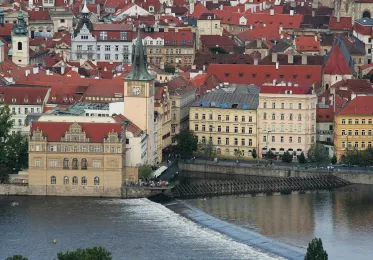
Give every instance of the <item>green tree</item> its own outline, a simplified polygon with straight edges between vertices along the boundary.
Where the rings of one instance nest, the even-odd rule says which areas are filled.
[[[197,150],[197,139],[193,132],[188,130],[184,130],[175,136],[176,145],[172,146],[172,152],[179,154],[183,158],[189,157],[193,155],[193,152]]]
[[[112,260],[111,253],[102,247],[92,247],[94,248],[78,249],[74,251],[60,252],[57,255],[57,259],[60,260]]]
[[[324,145],[318,143],[314,143],[310,148],[308,151],[308,160],[311,162],[315,162],[318,164],[327,158],[328,158],[328,151],[324,146]]]
[[[210,140],[206,143],[199,143],[197,146],[197,150],[200,155],[210,158],[213,158],[216,154],[216,150],[212,142],[212,140]]]
[[[269,159],[273,159],[275,155],[271,150],[267,150],[269,151],[266,153],[266,158]]]
[[[306,159],[304,154],[303,151],[299,157],[298,161],[300,161],[298,162],[302,164],[306,163]]]
[[[12,172],[12,171],[9,167],[4,164],[0,164],[0,183],[8,183],[9,178],[9,174],[13,173]]]
[[[332,158],[331,157],[331,162],[333,165],[337,163],[337,158],[335,154],[334,154]]]
[[[283,154],[282,158],[282,162],[291,163],[293,159],[293,156],[287,151]]]
[[[240,150],[239,150],[238,146],[237,149],[234,150],[234,155],[238,158],[236,159],[240,159],[243,155],[243,152]]]
[[[7,258],[6,260],[28,260],[28,258],[24,257],[21,255],[14,255],[12,256]]]
[[[309,244],[306,255],[304,259],[307,260],[326,260],[328,259],[328,255],[326,251],[323,249],[322,240],[317,238],[314,238]]]
[[[6,105],[0,107],[0,164],[3,163],[7,164],[6,151],[6,144],[9,136],[9,132],[10,130],[13,126],[12,114],[8,106]]]
[[[252,152],[252,154],[251,154],[254,160],[255,159],[257,158],[257,154],[256,149],[253,149]]]
[[[26,136],[21,134],[22,133],[18,132],[17,133],[9,136],[7,142],[6,149],[5,147],[6,153],[6,163],[10,169],[13,169],[18,172],[20,170],[24,168],[27,168],[28,164],[28,140]]]
[[[150,178],[152,173],[152,169],[151,166],[147,165],[144,164],[139,167],[139,178],[142,179],[148,179]]]

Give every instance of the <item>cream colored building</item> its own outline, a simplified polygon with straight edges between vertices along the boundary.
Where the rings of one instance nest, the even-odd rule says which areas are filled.
[[[247,158],[252,158],[252,152],[257,146],[257,115],[256,110],[258,106],[258,88],[251,86],[242,86],[238,86],[230,92],[221,89],[208,93],[192,104],[189,115],[189,129],[193,131],[198,138],[198,143],[208,143],[210,139],[217,156],[222,157],[236,157],[237,151],[241,151],[241,156]]]
[[[309,148],[316,140],[316,110],[317,98],[315,94],[308,94],[312,92],[309,87],[271,86],[262,86],[259,96],[258,119],[258,148],[260,157],[264,157],[269,149],[276,155],[282,156],[287,151],[294,153],[299,156],[302,152],[306,155]]]
[[[29,42],[28,31],[26,23],[22,12],[19,12],[17,25],[14,28],[12,32],[12,60],[16,65],[21,66],[25,66],[29,65],[30,61],[29,50]]]
[[[221,20],[218,18],[213,14],[205,14],[207,15],[202,15],[197,21],[197,26],[199,34],[200,35],[222,35],[222,29],[220,25]]]
[[[122,124],[116,123],[88,123],[54,122],[33,122],[31,126],[31,130],[29,142],[29,185],[32,190],[32,194],[37,195],[82,196],[105,196],[120,197],[122,184],[128,179],[135,181],[134,176],[125,176],[124,158],[125,154],[125,144],[122,137]]]

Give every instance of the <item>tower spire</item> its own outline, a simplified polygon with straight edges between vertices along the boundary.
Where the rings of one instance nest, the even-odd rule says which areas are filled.
[[[17,35],[24,35],[28,34],[28,30],[24,20],[24,18],[21,8],[20,10],[17,19],[18,20],[17,24],[12,28],[14,28],[13,33]]]
[[[144,47],[142,43],[142,40],[140,28],[139,27],[137,37],[136,44],[132,51],[132,70],[129,75],[124,79],[128,80],[132,80],[137,81],[135,80],[144,81],[150,81],[154,79],[155,78],[151,75],[150,75],[147,69],[147,55],[146,55]]]
[[[87,17],[90,12],[88,8],[87,7],[86,0],[83,0],[83,7],[81,11],[81,12],[83,15],[83,16]]]

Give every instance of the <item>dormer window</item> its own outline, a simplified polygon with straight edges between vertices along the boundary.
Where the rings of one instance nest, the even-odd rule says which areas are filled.
[[[26,103],[28,103],[28,98],[26,98],[28,97],[24,98],[24,103],[28,104]]]
[[[305,76],[307,77],[305,78],[310,79],[311,77],[311,75],[309,74]]]
[[[230,73],[225,73],[225,77],[229,77]]]
[[[67,102],[67,97],[64,97],[63,100],[65,102]]]
[[[243,76],[243,73],[238,73],[240,78],[244,77]]]
[[[12,102],[13,104],[16,103],[16,98],[12,98]]]
[[[41,98],[37,98],[37,103],[40,104],[41,102]]]
[[[211,20],[211,16],[206,17],[209,19],[207,20]]]
[[[56,97],[52,97],[52,101],[55,102],[56,101]]]
[[[71,103],[73,101],[73,97],[71,97],[69,99]]]
[[[149,12],[154,12],[154,7],[153,6],[149,6]]]
[[[270,74],[266,74],[266,78],[270,78]]]

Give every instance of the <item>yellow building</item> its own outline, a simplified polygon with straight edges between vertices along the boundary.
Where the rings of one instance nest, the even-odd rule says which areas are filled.
[[[354,149],[363,150],[372,147],[373,139],[373,96],[357,96],[335,115],[334,120],[334,142],[337,159],[340,160],[343,155],[346,151],[346,149]]]
[[[287,151],[298,156],[303,152],[305,155],[310,147],[316,140],[316,108],[317,98],[315,94],[312,94],[312,90],[308,87],[278,86],[262,86],[259,96],[258,119],[258,138],[259,156],[264,158],[269,150],[274,154],[281,156]]]
[[[225,89],[219,89],[205,95],[199,100],[191,105],[189,117],[189,129],[194,131],[199,143],[207,143],[211,140],[217,156],[228,157],[237,157],[237,151],[241,151],[241,156],[247,158],[252,158],[252,152],[257,146],[257,124],[256,110],[258,106],[258,88],[254,86],[249,86],[239,85]]]
[[[29,185],[34,195],[86,196],[103,196],[120,197],[122,185],[126,179],[124,166],[125,146],[122,139],[122,125],[119,123],[88,123],[54,122],[33,122],[31,126],[31,132],[29,142]]]

